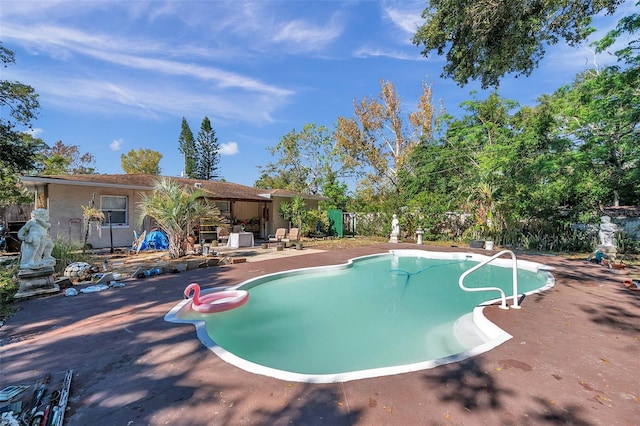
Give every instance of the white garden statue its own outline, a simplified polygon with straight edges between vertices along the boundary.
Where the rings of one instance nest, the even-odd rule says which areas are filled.
[[[611,218],[608,216],[602,216],[599,231],[600,245],[607,247],[616,247],[615,234],[617,230],[617,225],[611,222]]]
[[[391,229],[391,233],[389,242],[394,243],[398,243],[398,241],[400,233],[399,221],[396,214],[393,214],[392,218]]]
[[[48,266],[52,267],[56,264],[56,260],[51,254],[54,244],[49,235],[49,229],[50,227],[48,210],[41,208],[32,211],[31,218],[18,232],[18,238],[22,241],[21,246],[21,252],[20,269],[40,269]]]
[[[393,214],[392,225],[392,234],[400,234],[399,221],[396,214]]]
[[[588,260],[594,260],[601,263],[606,261],[610,266],[614,263],[617,256],[617,249],[615,237],[615,234],[618,230],[617,225],[611,222],[611,217],[602,215],[598,233],[600,241],[600,245],[597,246],[595,251],[588,256]]]

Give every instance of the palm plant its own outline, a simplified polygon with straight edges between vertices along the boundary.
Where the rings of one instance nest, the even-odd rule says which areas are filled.
[[[304,200],[301,196],[294,196],[290,203],[282,203],[280,206],[280,214],[284,219],[294,223],[302,232],[303,223],[306,218],[307,214],[307,209],[306,204]]]
[[[207,218],[208,224],[221,225],[225,222],[218,208],[208,202],[202,189],[198,188],[192,189],[181,185],[176,181],[166,178],[161,178],[155,182],[153,191],[149,194],[141,194],[141,199],[137,204],[142,213],[140,219],[141,223],[146,215],[152,218],[157,222],[159,228],[166,234],[169,241],[169,254],[171,258],[178,258],[184,255],[183,244],[188,236],[189,231],[200,219]]]

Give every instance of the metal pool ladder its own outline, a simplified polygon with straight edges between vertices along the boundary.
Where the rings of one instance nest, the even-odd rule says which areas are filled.
[[[488,259],[469,269],[462,274],[459,279],[459,285],[461,289],[468,292],[491,291],[498,291],[501,295],[501,304],[499,307],[502,309],[508,309],[506,302],[506,297],[505,293],[501,288],[495,287],[487,287],[473,288],[465,287],[463,282],[466,276],[486,265],[505,254],[510,254],[512,259],[513,280],[513,303],[510,308],[516,309],[520,309],[518,302],[517,279],[517,260],[515,254],[509,250],[503,250]]]

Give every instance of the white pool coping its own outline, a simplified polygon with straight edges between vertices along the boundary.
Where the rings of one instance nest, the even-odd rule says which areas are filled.
[[[498,299],[492,299],[485,302],[457,320],[454,329],[458,340],[479,342],[476,346],[461,353],[437,359],[408,364],[332,374],[302,374],[267,367],[241,358],[217,345],[208,335],[205,322],[201,320],[188,320],[178,318],[178,314],[191,300],[184,300],[169,311],[164,318],[167,322],[180,323],[189,323],[195,326],[197,335],[204,345],[226,362],[246,371],[287,381],[311,383],[335,383],[400,374],[424,370],[447,364],[461,361],[488,351],[509,340],[512,336],[487,319],[483,312],[485,307],[501,301]],[[241,288],[247,289],[278,276],[287,276],[301,272],[322,269],[338,270],[350,267],[354,261],[379,256],[381,253],[349,259],[345,264],[331,265],[297,269],[274,273],[251,279],[231,287],[217,288],[202,293]],[[481,262],[489,258],[481,253],[437,252],[407,249],[408,250],[390,250],[389,253],[399,256],[409,256],[448,260],[471,260]],[[535,272],[544,272],[547,276],[547,284],[541,288],[530,292],[520,294],[515,297],[546,291],[555,285],[555,279],[549,271],[553,268],[543,264],[517,259],[518,268]],[[511,258],[506,259],[497,259],[492,264],[498,266],[511,267]]]

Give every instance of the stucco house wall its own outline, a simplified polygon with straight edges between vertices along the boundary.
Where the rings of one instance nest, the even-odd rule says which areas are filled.
[[[82,206],[90,207],[92,198],[95,198],[95,207],[100,208],[102,196],[121,196],[127,198],[127,223],[112,223],[111,232],[108,225],[93,224],[89,226],[88,244],[95,248],[111,247],[111,238],[113,238],[113,247],[131,246],[134,238],[134,230],[141,230],[140,219],[136,206],[140,199],[139,191],[134,189],[108,188],[77,186],[49,185],[48,190],[48,207],[50,218],[51,226],[50,232],[53,237],[65,238],[76,243],[83,243],[85,236],[86,228],[84,223]]]
[[[20,179],[34,195],[34,208],[43,207],[49,210],[51,227],[50,232],[52,239],[63,238],[79,244],[83,244],[86,230],[84,223],[82,206],[90,207],[92,198],[97,209],[101,209],[103,197],[127,197],[127,221],[121,224],[112,216],[111,231],[106,221],[102,226],[92,225],[86,242],[94,248],[122,247],[130,247],[134,239],[134,232],[150,231],[153,224],[149,217],[142,222],[137,206],[141,199],[141,194],[150,192],[159,176],[151,175],[61,175],[59,176],[24,176]],[[258,222],[257,229],[251,228],[258,238],[265,238],[274,233],[278,226],[288,228],[288,223],[281,218],[279,212],[280,205],[284,202],[290,202],[295,195],[302,195],[309,209],[316,209],[322,197],[306,195],[280,190],[265,190],[226,182],[206,181],[170,177],[185,186],[203,188],[208,199],[221,205],[228,206],[228,210],[221,212],[232,223]]]

